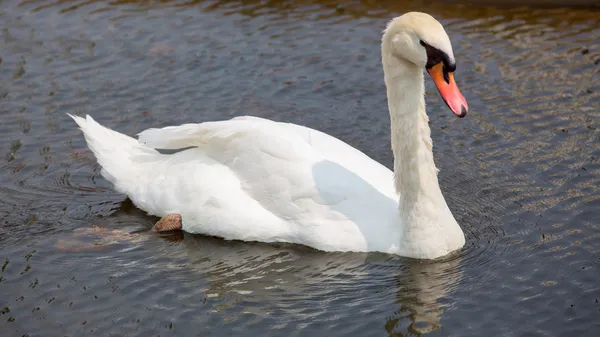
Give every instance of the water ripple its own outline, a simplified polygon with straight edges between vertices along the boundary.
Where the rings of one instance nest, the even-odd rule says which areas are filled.
[[[600,180],[598,121],[600,117],[598,14],[596,9],[507,8],[413,1],[267,1],[120,1],[60,1],[52,3],[33,0],[1,3],[0,113],[2,117],[0,151],[0,286],[0,330],[12,335],[224,335],[418,335],[430,332],[465,336],[492,335],[592,335],[599,307],[593,299],[597,292]],[[158,236],[147,232],[156,219],[136,209],[106,182],[81,136],[65,113],[92,114],[99,122],[131,135],[148,127],[220,119],[249,114],[317,127],[353,145],[390,167],[389,126],[379,53],[381,31],[391,16],[415,9],[428,11],[443,22],[452,39],[458,63],[457,80],[472,109],[467,119],[453,119],[430,82],[425,83],[435,155],[443,191],[468,240],[462,251],[436,261],[418,261],[382,254],[327,254],[299,246],[236,242],[185,234]]]

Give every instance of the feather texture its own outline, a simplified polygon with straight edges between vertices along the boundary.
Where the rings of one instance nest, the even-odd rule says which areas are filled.
[[[137,140],[101,126],[88,116],[84,118],[72,116],[83,132],[90,148],[103,168],[102,174],[141,209],[153,215],[180,214],[184,231],[246,241],[285,242],[301,244],[325,251],[374,251],[392,253],[415,258],[436,258],[461,248],[465,242],[464,235],[447,205],[439,187],[433,156],[428,118],[425,111],[423,70],[427,61],[427,54],[418,41],[430,41],[448,55],[453,55],[448,37],[439,23],[429,15],[421,13],[407,13],[389,23],[382,40],[382,57],[391,123],[391,141],[394,154],[394,173],[346,143],[322,132],[302,126],[247,116],[227,120],[143,130]],[[154,149],[185,149],[173,154],[162,154]]]

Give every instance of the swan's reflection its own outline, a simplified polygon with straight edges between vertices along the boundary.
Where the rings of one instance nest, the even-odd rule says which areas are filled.
[[[411,260],[384,254],[326,253],[294,245],[274,245],[230,241],[179,233],[163,237],[180,243],[176,246],[171,246],[174,260],[184,264],[198,278],[187,280],[189,288],[203,286],[207,297],[219,299],[212,310],[224,314],[228,320],[247,313],[259,316],[270,316],[294,325],[294,322],[318,322],[322,320],[324,324],[340,320],[333,317],[358,317],[350,323],[343,319],[344,325],[355,324],[358,331],[365,331],[359,326],[368,320],[370,325],[373,319],[363,320],[369,316],[380,316],[385,329],[390,335],[421,334],[440,329],[443,306],[438,300],[446,296],[461,281],[460,256],[454,256],[441,261],[425,261]]]

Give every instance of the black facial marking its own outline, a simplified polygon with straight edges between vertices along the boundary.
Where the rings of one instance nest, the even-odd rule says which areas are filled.
[[[444,79],[449,83],[447,72],[454,72],[456,69],[456,64],[453,62],[451,62],[447,54],[440,50],[427,44],[421,40],[420,44],[424,46],[426,50],[427,54],[427,61],[426,68],[429,69],[438,63],[443,62],[444,68]]]

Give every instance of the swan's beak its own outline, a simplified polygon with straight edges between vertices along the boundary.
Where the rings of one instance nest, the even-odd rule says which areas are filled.
[[[468,104],[455,83],[453,73],[451,72],[444,72],[443,62],[441,62],[426,70],[431,77],[445,102],[452,111],[460,118],[466,116],[468,109]]]

